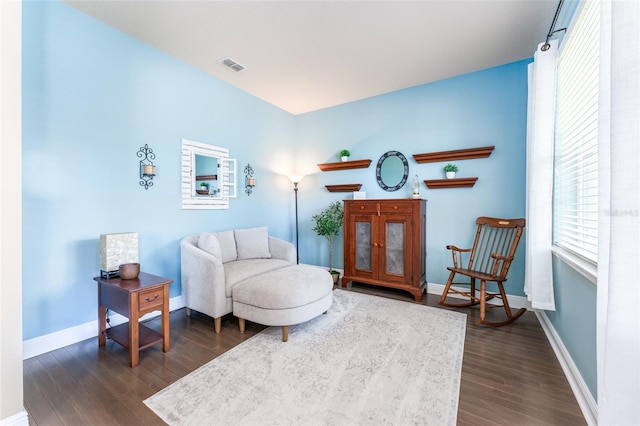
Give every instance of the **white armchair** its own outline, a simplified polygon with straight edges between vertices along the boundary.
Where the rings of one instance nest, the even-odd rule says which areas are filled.
[[[204,233],[185,237],[181,242],[181,272],[182,288],[188,315],[191,309],[213,317],[215,332],[220,333],[222,316],[233,311],[232,290],[235,285],[245,279],[277,269],[296,264],[296,255],[295,246],[287,241],[268,235],[267,227],[212,233]]]

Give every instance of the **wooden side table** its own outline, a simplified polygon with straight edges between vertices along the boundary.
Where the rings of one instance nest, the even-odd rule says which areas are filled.
[[[141,272],[137,279],[124,280],[118,277],[109,279],[100,277],[92,278],[98,283],[99,327],[98,341],[100,346],[105,345],[107,336],[130,350],[130,364],[132,368],[137,366],[139,362],[139,351],[162,341],[164,353],[169,351],[170,345],[169,314],[169,285],[173,280]],[[162,313],[162,333],[157,332],[139,323],[139,317],[159,309]],[[107,309],[112,310],[128,318],[129,322],[113,327],[106,329],[106,317]]]

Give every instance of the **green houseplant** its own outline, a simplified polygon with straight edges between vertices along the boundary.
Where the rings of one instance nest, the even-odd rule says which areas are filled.
[[[332,275],[335,284],[337,283],[339,276],[339,272],[332,269],[332,261],[333,243],[339,234],[340,229],[343,223],[344,212],[342,204],[340,201],[334,201],[320,213],[312,216],[314,224],[312,230],[317,233],[317,235],[327,238],[329,245],[329,271]]]
[[[450,179],[455,177],[455,173],[458,171],[458,167],[455,164],[449,163],[444,168],[445,173],[447,178]]]
[[[349,156],[350,156],[350,151],[346,149],[344,149],[340,151],[341,162],[342,161],[347,161]]]

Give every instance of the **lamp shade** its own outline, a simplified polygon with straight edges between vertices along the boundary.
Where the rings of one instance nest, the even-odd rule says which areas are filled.
[[[292,183],[299,183],[304,177],[304,175],[290,175],[288,176]]]
[[[138,233],[130,232],[126,233],[100,234],[100,260],[101,276],[105,277],[116,276],[119,270],[119,265],[127,263],[137,263],[139,260]]]

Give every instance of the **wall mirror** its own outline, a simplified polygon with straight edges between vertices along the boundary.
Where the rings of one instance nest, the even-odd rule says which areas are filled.
[[[403,187],[407,180],[409,171],[408,162],[405,156],[401,153],[397,151],[389,151],[382,155],[377,164],[376,171],[376,176],[379,186],[383,189],[390,192],[398,190]]]
[[[229,198],[236,198],[236,159],[230,159],[228,149],[186,139],[182,139],[181,152],[182,156],[181,179],[182,209],[229,209]]]

